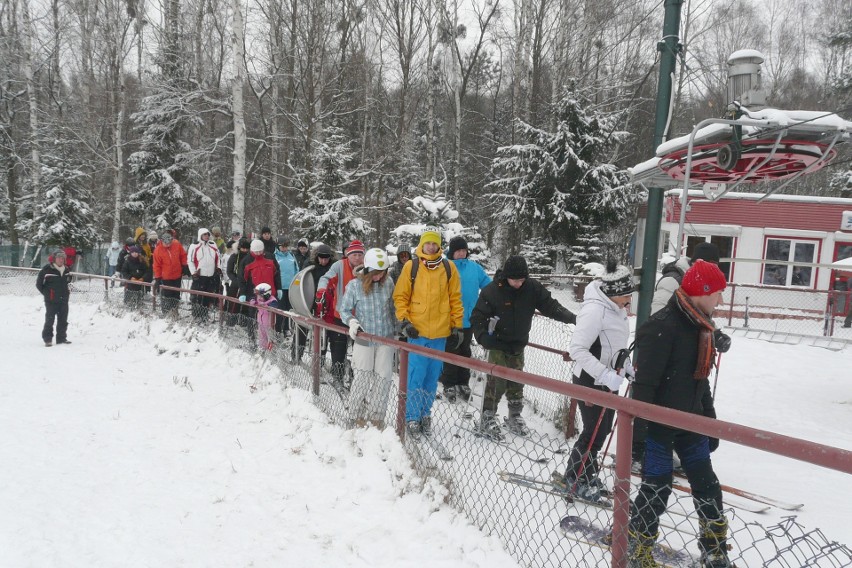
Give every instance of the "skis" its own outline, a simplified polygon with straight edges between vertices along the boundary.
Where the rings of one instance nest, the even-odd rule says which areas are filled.
[[[797,511],[803,508],[804,504],[797,504],[783,501],[757,494],[727,485],[720,484],[722,491],[748,500],[753,501],[777,508],[789,511]],[[674,473],[675,478],[686,480],[686,475],[679,473]]]
[[[612,509],[613,503],[606,499],[595,501],[586,500],[574,495],[570,495],[568,490],[564,485],[550,481],[546,481],[531,477],[504,471],[500,471],[498,475],[502,481],[515,484],[527,488],[561,497],[565,499],[569,502],[576,502],[604,509]]]
[[[454,459],[453,456],[446,447],[433,436],[429,436],[421,435],[421,439],[429,446],[430,446],[439,459],[443,461],[450,461]]]
[[[723,503],[734,508],[757,514],[764,514],[770,510],[770,505],[762,501],[745,499],[743,500],[731,496],[739,494],[727,492],[730,494],[723,497]],[[691,495],[692,491],[688,485],[684,485],[680,483],[672,483],[672,488]],[[674,474],[676,479],[687,480],[684,474]],[[614,469],[614,464],[605,464],[604,467]],[[632,476],[641,479],[641,476],[631,471]],[[724,492],[726,486],[722,486]]]
[[[577,542],[598,547],[606,550],[610,550],[611,535],[609,530],[593,524],[582,517],[571,515],[567,515],[560,520],[559,528],[566,537]],[[652,552],[655,561],[661,566],[668,568],[690,568],[697,565],[696,559],[684,551],[677,551],[661,543],[655,543]]]
[[[478,438],[485,440],[502,447],[536,463],[544,464],[550,461],[550,458],[542,456],[537,456],[533,454],[529,454],[514,446],[505,440],[495,440],[486,436],[480,432],[474,429],[466,427],[462,425],[457,425],[458,429],[469,433]]]

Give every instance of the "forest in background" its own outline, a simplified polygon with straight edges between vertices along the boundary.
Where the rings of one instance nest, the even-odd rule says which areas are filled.
[[[498,257],[529,243],[557,251],[606,244],[608,254],[624,249],[643,195],[625,183],[624,169],[653,156],[652,138],[663,5],[659,0],[187,0],[0,0],[0,236],[5,242],[86,245],[128,237],[136,226],[159,230],[174,227],[191,236],[199,225],[254,231],[267,224],[281,233],[331,242],[358,236],[380,245],[393,240],[393,228],[410,222],[411,200],[424,193],[442,193],[459,212],[461,223],[477,231]],[[763,80],[772,107],[831,111],[852,119],[852,4],[847,0],[691,0],[683,4],[681,34],[682,49],[674,90],[672,137],[685,133],[699,120],[725,114],[726,57],[740,48],[754,48],[764,53]],[[785,193],[852,196],[851,150],[843,146],[834,164],[785,188]],[[329,234],[336,223],[351,234]]]

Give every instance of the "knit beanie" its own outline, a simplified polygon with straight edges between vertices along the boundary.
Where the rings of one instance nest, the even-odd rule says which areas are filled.
[[[599,289],[608,297],[625,296],[634,293],[635,287],[632,269],[624,265],[619,265],[613,260],[609,260],[607,264],[606,271],[601,277],[602,282]]]
[[[716,264],[699,259],[690,267],[684,275],[681,285],[681,287],[687,295],[694,297],[710,295],[726,288],[726,279],[724,274]]]
[[[524,257],[517,255],[507,257],[501,275],[507,279],[520,279],[527,278],[529,275],[528,265]]]
[[[421,235],[418,247],[421,246],[429,242],[436,243],[440,248],[442,239],[440,234],[437,228],[433,227],[427,227]]]
[[[455,236],[449,241],[448,250],[448,255],[447,255],[450,259],[454,259],[454,253],[459,250],[465,249],[466,251],[468,248],[468,244],[464,237],[460,236]]]
[[[250,252],[256,254],[262,254],[265,249],[263,241],[258,239],[254,239],[250,245]]]
[[[695,246],[692,256],[690,260],[690,264],[694,264],[698,259],[713,263],[719,264],[720,260],[720,251],[717,245],[704,241]]]
[[[351,254],[360,252],[361,254],[365,253],[365,247],[363,243],[359,240],[352,240],[348,245],[345,250],[345,254],[347,257]]]

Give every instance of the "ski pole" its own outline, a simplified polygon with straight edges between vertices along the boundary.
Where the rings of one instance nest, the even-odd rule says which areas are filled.
[[[590,453],[593,444],[607,408],[600,406],[601,410],[587,448],[582,457],[578,472],[570,491],[572,494],[576,491],[576,487],[584,470],[585,463]]]
[[[608,453],[609,448],[611,444],[616,428],[618,421],[618,415],[616,415],[605,447],[600,457],[599,464],[603,465],[603,459]],[[629,399],[632,389],[632,382],[629,382],[628,388],[625,393],[624,397]]]
[[[719,353],[717,358],[715,371],[714,382],[711,397],[715,401],[715,396],[718,379],[720,363],[721,363],[722,353]]]

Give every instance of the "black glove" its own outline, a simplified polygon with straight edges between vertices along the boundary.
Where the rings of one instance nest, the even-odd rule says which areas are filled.
[[[408,320],[404,320],[402,323],[402,332],[404,336],[410,339],[414,339],[418,338],[420,334],[414,325]]]
[[[455,350],[461,346],[464,339],[464,333],[462,328],[452,328],[451,333],[447,340],[447,345],[450,349]]]
[[[196,280],[200,277],[200,273],[198,272],[191,274],[191,278],[194,280]]]
[[[191,276],[191,274],[189,270],[188,265],[183,265],[182,270],[182,274],[185,276]]]
[[[576,323],[576,314],[567,309],[563,308],[563,312],[560,315],[559,321],[563,322],[563,323],[575,325]]]
[[[152,280],[152,286],[154,294],[158,294],[161,283],[160,279],[156,278]]]
[[[710,453],[713,453],[719,446],[719,439],[717,438],[710,437],[709,440],[709,449]]]
[[[719,329],[714,330],[714,341],[716,349],[719,353],[726,353],[730,349],[732,341],[730,337]]]

